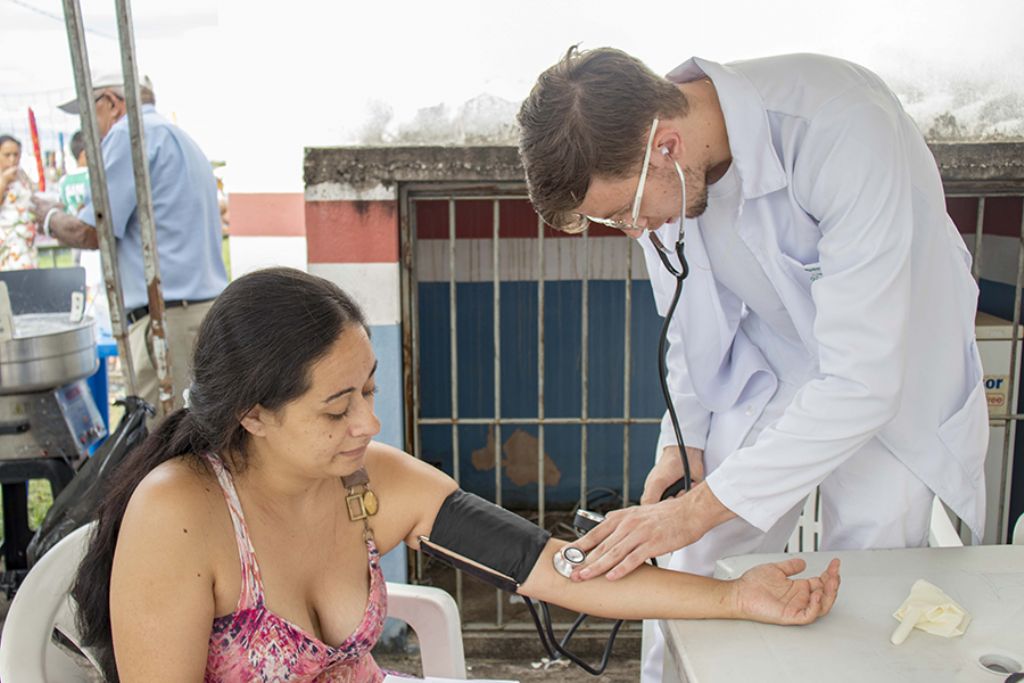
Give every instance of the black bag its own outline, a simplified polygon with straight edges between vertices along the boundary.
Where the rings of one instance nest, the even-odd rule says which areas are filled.
[[[155,414],[154,408],[141,398],[130,396],[117,404],[124,405],[125,412],[116,429],[90,458],[86,459],[72,480],[58,495],[26,549],[29,567],[33,566],[43,555],[59,541],[74,530],[94,520],[100,504],[106,495],[109,477],[130,451],[144,440],[148,434],[146,423],[147,417]]]

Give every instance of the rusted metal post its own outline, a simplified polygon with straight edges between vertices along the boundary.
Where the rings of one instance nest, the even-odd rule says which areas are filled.
[[[147,152],[145,142],[141,100],[135,51],[130,0],[115,0],[125,94],[137,201],[137,208],[143,251],[144,269],[148,299],[153,358],[158,380],[161,415],[167,415],[173,410],[174,394],[171,360],[168,349],[164,315],[164,303],[162,293]]]
[[[128,395],[136,395],[136,385],[117,258],[115,240],[110,222],[110,205],[105,172],[100,149],[101,141],[93,103],[93,93],[80,4],[78,0],[62,0],[81,121],[87,152],[87,161],[91,182],[91,193],[96,222],[96,227],[113,332],[117,344]]]

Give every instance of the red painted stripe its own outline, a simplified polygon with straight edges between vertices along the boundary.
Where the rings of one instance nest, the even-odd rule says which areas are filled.
[[[233,192],[228,196],[229,220],[229,231],[231,235],[240,236],[305,236],[305,201],[302,193],[241,193]]]
[[[305,203],[305,217],[308,257],[309,263],[393,263],[398,261],[398,221],[397,202],[393,200],[381,201],[347,201],[310,201]]]
[[[456,237],[462,239],[488,239],[494,236],[493,200],[459,200],[455,202],[456,216]],[[537,216],[528,200],[501,200],[499,204],[499,238],[537,238]],[[415,204],[417,239],[449,239],[449,200],[417,200]],[[591,226],[588,230],[591,237],[622,236],[622,232],[602,226]],[[578,237],[545,226],[544,238],[561,238]]]
[[[987,197],[984,218],[984,234],[1015,237],[1020,235],[1024,200],[1019,197]],[[456,203],[456,237],[462,239],[490,239],[493,235],[493,202],[489,200],[460,200]],[[527,200],[502,200],[500,204],[500,237],[536,238],[537,234],[537,216]],[[415,205],[417,234],[418,239],[449,239],[448,200],[417,200]],[[977,197],[955,197],[946,200],[947,210],[961,233],[972,234],[976,231]],[[621,236],[622,232],[602,226],[591,226],[588,230],[591,237]],[[545,227],[544,238],[565,238],[574,236]]]
[[[1020,197],[987,197],[985,203],[983,234],[1008,237],[1017,237],[1021,236],[1022,220],[1024,213],[1024,200]],[[946,199],[947,210],[960,232],[966,235],[975,235],[977,228],[978,197],[957,197]]]

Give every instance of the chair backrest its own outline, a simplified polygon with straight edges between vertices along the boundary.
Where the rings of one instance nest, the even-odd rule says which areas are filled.
[[[1015,545],[1024,545],[1024,514],[1021,514],[1018,518],[1014,526],[1014,529],[1012,534],[1011,543]]]
[[[822,532],[822,523],[820,513],[820,489],[815,488],[814,492],[807,498],[796,526],[784,551],[792,553],[818,551]]]
[[[63,312],[71,310],[72,292],[79,292],[84,296],[86,285],[85,268],[76,266],[65,268],[47,268],[7,271],[0,272],[0,281],[7,283],[13,315]]]
[[[787,544],[786,553],[818,551],[822,534],[820,489],[816,489],[806,501],[797,524]],[[929,547],[939,547],[962,546],[963,542],[960,537],[940,500],[935,496],[930,521],[928,543]],[[1015,543],[1024,544],[1024,524],[1018,522],[1017,534]]]
[[[88,524],[72,532],[47,552],[27,575],[10,606],[0,637],[0,681],[15,681],[22,683],[84,682],[92,680],[79,664],[53,642],[53,634],[55,627],[71,642],[79,647],[79,636],[75,623],[75,613],[69,593],[73,580],[86,549],[94,524]]]

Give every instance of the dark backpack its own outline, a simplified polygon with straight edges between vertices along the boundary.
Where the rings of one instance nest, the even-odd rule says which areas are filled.
[[[61,539],[76,529],[94,520],[107,491],[110,476],[131,450],[145,439],[148,434],[146,419],[155,413],[154,408],[139,397],[130,396],[117,404],[124,405],[125,412],[113,434],[108,437],[92,456],[85,460],[71,481],[56,498],[26,549],[29,568]]]

